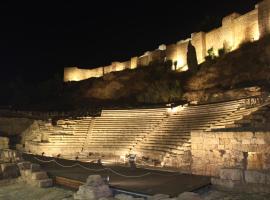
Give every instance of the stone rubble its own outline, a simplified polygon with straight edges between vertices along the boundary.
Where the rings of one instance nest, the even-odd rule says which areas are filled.
[[[114,196],[108,185],[105,183],[100,175],[90,175],[87,179],[85,184],[79,187],[79,189],[73,196],[75,200],[144,200],[144,198],[135,197],[133,196],[121,193]],[[158,194],[151,196],[148,197],[147,200],[202,200],[198,194],[191,192],[185,192],[176,197],[172,198],[171,199],[169,195],[163,194]]]
[[[97,199],[104,198],[112,197],[112,192],[107,184],[105,183],[100,175],[90,175],[87,179],[85,184],[80,186],[78,191],[74,194],[74,199],[77,200],[93,200]]]
[[[52,179],[48,178],[47,174],[46,172],[41,170],[40,167],[40,165],[28,162],[29,161],[25,161],[18,163],[18,165],[20,170],[21,178],[21,179],[27,183],[31,185],[40,187],[41,188],[45,188],[50,187],[54,184],[53,183]]]
[[[23,181],[33,186],[37,186],[41,188],[48,187],[52,187],[53,183],[52,179],[50,179],[45,171],[42,171],[39,164],[32,163],[28,161],[23,161],[22,156],[15,150],[7,149],[3,149],[1,150],[0,151],[0,179],[7,179],[18,178]]]

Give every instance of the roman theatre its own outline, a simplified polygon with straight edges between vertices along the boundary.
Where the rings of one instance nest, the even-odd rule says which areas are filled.
[[[32,175],[33,182],[41,187],[46,187],[55,183],[75,188],[79,187],[89,174],[98,174],[111,179],[112,187],[136,193],[152,195],[163,192],[173,196],[177,194],[173,186],[178,180],[184,189],[180,192],[195,191],[210,184],[229,190],[263,192],[270,192],[270,98],[269,93],[253,87],[245,89],[251,91],[248,95],[234,98],[208,102],[194,102],[177,103],[173,102],[149,106],[144,105],[131,107],[125,106],[97,108],[88,112],[46,112],[0,109],[0,132],[6,137],[0,137],[0,156],[1,164],[0,177],[16,177],[21,176],[26,179]],[[208,32],[193,33],[189,39],[170,45],[162,45],[156,50],[147,52],[143,55],[134,57],[125,62],[114,62],[109,66],[101,67],[94,69],[64,68],[64,82],[81,81],[90,78],[96,78],[112,72],[146,66],[151,62],[157,60],[170,60],[175,64],[174,69],[180,72],[188,69],[186,61],[187,47],[189,42],[196,48],[198,63],[203,63],[208,50],[212,47],[214,52],[225,46],[233,50],[237,49],[242,41],[255,42],[270,32],[270,0],[264,0],[251,11],[243,15],[235,13],[224,18],[221,27]],[[160,188],[152,191],[146,189],[148,184],[153,187],[160,181]],[[166,180],[172,189],[162,190],[162,184],[166,184]],[[21,173],[14,173],[14,165],[18,165]],[[181,179],[169,179],[181,174]],[[106,168],[98,168],[99,164]],[[149,176],[153,178],[151,182]]]

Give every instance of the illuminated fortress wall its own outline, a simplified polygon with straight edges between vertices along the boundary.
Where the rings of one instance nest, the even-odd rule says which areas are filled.
[[[266,34],[270,33],[270,0],[265,0],[255,6],[255,9],[243,15],[237,13],[233,13],[223,18],[221,27],[217,28],[206,33],[204,32],[192,33],[190,38],[178,42],[174,44],[164,45],[160,45],[157,50],[147,52],[140,56],[131,58],[129,61],[121,62],[113,62],[108,66],[100,67],[93,69],[80,69],[76,67],[64,68],[64,81],[78,81],[94,77],[100,77],[110,72],[121,71],[125,69],[133,69],[142,66],[146,66],[153,62],[162,62],[166,60],[170,60],[174,63],[173,68],[182,71],[188,70],[187,63],[187,47],[190,40],[196,50],[198,62],[200,63],[204,62],[208,50],[212,48],[217,56],[218,54],[218,50],[224,48],[231,50],[237,49],[241,43],[248,41],[255,41]]]

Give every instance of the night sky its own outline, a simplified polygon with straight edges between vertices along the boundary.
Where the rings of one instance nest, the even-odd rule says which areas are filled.
[[[189,37],[190,33],[202,30],[207,31],[215,27],[220,26],[222,17],[229,14],[234,11],[244,13],[253,9],[258,0],[178,0],[178,4],[171,1],[163,1],[159,3],[156,1],[151,4],[146,4],[145,1],[125,1],[125,3],[114,3],[117,1],[88,1],[84,4],[80,1],[55,1],[50,4],[49,1],[36,1],[36,3],[27,4],[25,0],[20,4],[14,2],[6,3],[0,2],[0,51],[1,81],[12,81],[18,77],[28,82],[33,82],[45,80],[51,78],[55,73],[62,74],[64,67],[71,66],[79,66],[85,68],[92,68],[96,66],[108,65],[112,61],[123,61],[128,60],[131,56],[142,55],[145,51],[155,49],[162,43],[167,44],[174,43],[179,40]]]

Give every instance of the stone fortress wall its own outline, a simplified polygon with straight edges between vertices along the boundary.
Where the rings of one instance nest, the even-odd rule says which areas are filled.
[[[113,62],[108,66],[99,67],[94,69],[82,69],[75,67],[68,67],[64,69],[64,81],[78,81],[87,79],[93,77],[100,77],[110,72],[121,71],[125,69],[133,69],[142,66],[147,66],[150,62],[170,60],[174,63],[177,63],[176,69],[180,71],[184,71],[188,69],[186,59],[187,61],[187,50],[188,42],[191,41],[196,50],[198,62],[200,63],[204,62],[208,50],[212,48],[214,49],[215,54],[218,54],[218,50],[224,48],[224,47],[231,50],[237,49],[242,42],[253,41],[257,40],[261,37],[270,32],[270,0],[265,0],[255,6],[255,9],[243,15],[237,13],[233,13],[223,18],[221,27],[217,28],[206,33],[204,32],[192,33],[190,38],[176,42],[178,43],[167,45],[160,45],[155,51],[148,51],[141,56],[133,57],[129,60],[124,62]]]
[[[270,0],[264,0],[255,6],[255,9],[243,15],[237,13],[233,13],[223,18],[221,27],[217,28],[206,33],[204,32],[192,33],[190,38],[176,42],[178,43],[167,45],[160,45],[157,50],[144,52],[144,55],[133,57],[129,60],[124,62],[113,62],[108,66],[104,66],[93,69],[81,69],[77,67],[68,67],[64,69],[64,82],[73,81],[78,81],[87,79],[93,77],[100,77],[110,72],[121,71],[125,69],[133,69],[142,66],[146,66],[153,61],[157,62],[161,61],[170,60],[174,63],[176,63],[176,69],[180,71],[184,71],[188,69],[187,64],[187,47],[190,40],[196,50],[198,62],[200,63],[204,62],[208,50],[212,48],[217,56],[218,50],[224,48],[232,50],[237,49],[242,42],[253,41],[257,40],[270,32]]]

